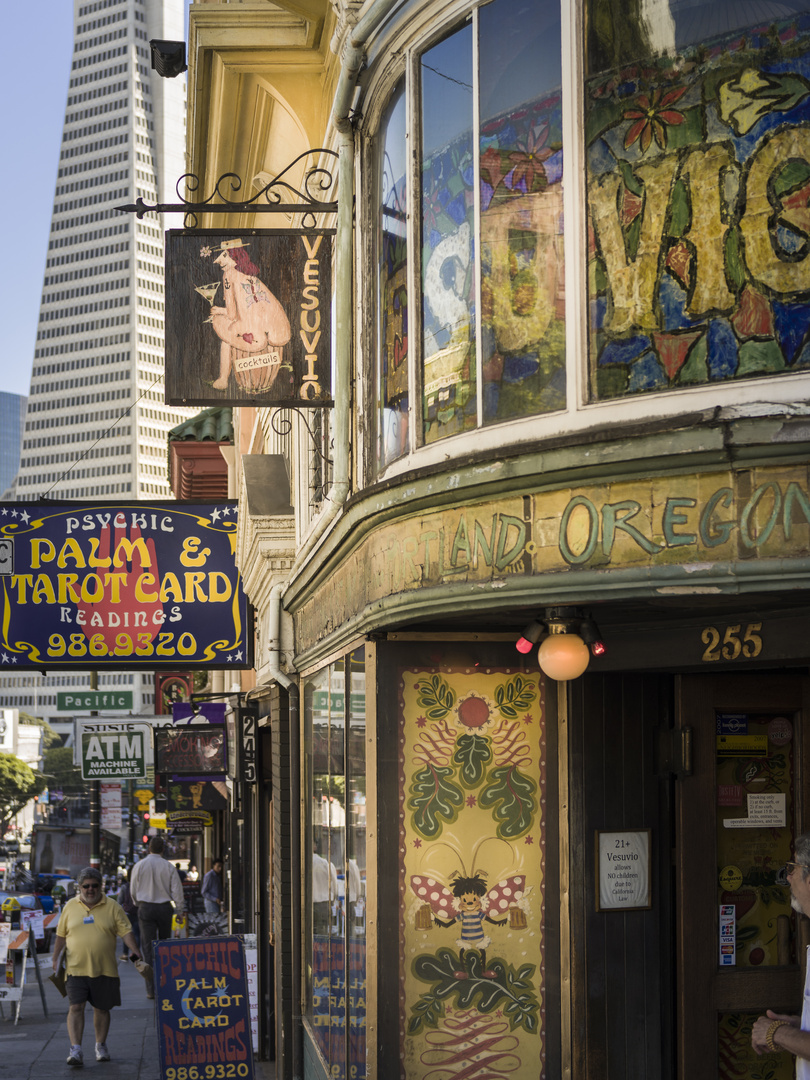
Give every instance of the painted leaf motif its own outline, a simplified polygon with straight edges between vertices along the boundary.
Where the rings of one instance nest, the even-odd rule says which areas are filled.
[[[719,111],[722,118],[738,136],[747,134],[764,115],[779,111],[787,111],[791,109],[810,93],[810,84],[801,76],[794,74],[772,74],[750,68],[742,72],[739,77],[722,84],[719,89]]]
[[[478,805],[485,808],[494,807],[493,815],[497,823],[497,836],[506,839],[514,839],[524,834],[532,825],[537,806],[535,795],[536,791],[536,783],[530,778],[524,775],[513,765],[505,765],[492,770],[489,776],[487,785],[478,797]]]
[[[424,709],[427,719],[436,720],[444,718],[454,706],[456,701],[456,694],[438,674],[434,674],[427,680],[417,683],[417,701],[420,707]]]
[[[462,785],[468,789],[476,788],[482,781],[486,768],[492,760],[492,752],[489,739],[476,734],[463,734],[458,739],[456,748],[452,760],[454,764],[460,767],[459,778]]]
[[[413,1006],[408,1028],[410,1034],[417,1034],[424,1027],[436,1027],[444,1011],[444,1002],[449,1001],[458,1009],[474,1008],[483,1013],[501,1010],[508,1020],[512,1030],[520,1027],[529,1032],[536,1032],[539,1021],[539,1005],[532,982],[536,969],[534,965],[524,964],[518,969],[497,957],[488,962],[487,968],[495,977],[484,978],[481,954],[476,950],[466,950],[463,962],[453,949],[443,948],[434,953],[420,956],[415,959],[412,970],[416,977],[432,986]]]
[[[495,692],[495,701],[500,713],[510,719],[516,719],[520,713],[525,713],[536,697],[536,689],[534,685],[520,675],[516,675],[505,683],[497,686]]]
[[[455,820],[464,802],[463,791],[450,779],[455,771],[449,767],[429,766],[415,773],[407,805],[412,814],[412,827],[424,837],[434,838],[440,835],[445,822],[450,823]]]

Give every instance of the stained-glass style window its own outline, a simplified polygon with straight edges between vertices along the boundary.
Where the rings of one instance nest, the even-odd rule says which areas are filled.
[[[422,254],[423,406],[425,442],[429,442],[477,425],[474,262],[474,183],[472,29],[469,25],[424,53],[421,65],[422,99]]]
[[[489,424],[558,410],[565,407],[561,80],[559,5],[547,0],[496,0],[473,9],[471,19],[422,52],[418,59],[418,87],[405,80],[395,89],[380,127],[382,206],[378,291],[379,417],[377,465],[382,467],[408,451],[408,366],[414,367],[421,400],[421,425],[415,425],[417,446]],[[408,232],[406,213],[405,99],[410,99],[417,130],[408,133],[421,151],[416,218]],[[407,341],[407,246],[419,244],[421,335]]]
[[[488,424],[565,408],[564,268],[562,183],[563,161],[559,5],[496,2],[480,9],[479,42],[482,376],[483,388],[483,423]]]
[[[409,407],[407,258],[406,229],[407,181],[405,159],[406,133],[405,110],[405,87],[403,79],[392,96],[382,123],[380,145],[381,160],[379,164],[382,190],[380,207],[378,269],[379,278],[377,399],[379,420],[377,462],[380,468],[409,451],[408,411]]]
[[[788,373],[810,368],[810,144],[807,122],[810,111],[810,3],[783,4],[685,3],[675,0],[648,5],[632,0],[588,0],[586,118],[589,247],[590,395],[593,400]]]

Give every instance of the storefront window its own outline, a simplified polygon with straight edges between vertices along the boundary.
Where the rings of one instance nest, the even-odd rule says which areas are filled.
[[[309,813],[306,851],[311,852],[306,885],[307,1015],[309,1033],[331,1077],[361,1080],[365,1073],[365,699],[363,650],[307,679],[304,685],[304,717],[306,736],[306,770]]]
[[[421,422],[414,437],[422,445],[482,426],[560,409],[565,407],[561,80],[559,6],[547,0],[533,4],[496,0],[472,10],[472,19],[420,54],[417,85],[404,78],[393,94],[380,129],[382,204],[378,293],[380,418],[378,468],[408,451],[408,366],[415,367],[421,399]],[[420,244],[421,334],[417,343],[407,340],[407,247]],[[420,172],[412,231],[406,231],[404,209],[407,184],[406,133],[421,147]],[[409,96],[418,131],[405,132],[405,104]]]
[[[698,3],[589,0],[587,7],[586,137],[589,240],[590,397],[594,400],[789,373],[810,368],[810,247],[806,219],[810,184],[810,144],[806,123],[810,86],[806,78],[810,46],[810,5],[754,7],[730,2]]]

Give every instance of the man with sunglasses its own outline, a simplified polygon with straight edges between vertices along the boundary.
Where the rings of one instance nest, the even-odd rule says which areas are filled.
[[[128,918],[119,904],[103,893],[101,872],[91,866],[82,870],[78,878],[80,893],[65,905],[58,923],[52,960],[54,973],[58,971],[63,950],[66,957],[66,987],[69,1004],[67,1023],[70,1045],[67,1064],[75,1068],[83,1067],[82,1039],[84,1030],[86,1002],[92,1004],[95,1036],[95,1055],[97,1061],[110,1061],[106,1044],[112,1006],[121,1005],[120,982],[116,959],[116,944],[119,936],[131,952],[140,958],[140,952]]]
[[[802,1016],[782,1014],[769,1010],[755,1021],[752,1031],[752,1047],[759,1056],[767,1052],[787,1051],[796,1057],[796,1080],[810,1080],[810,946],[808,946],[808,962]],[[777,883],[790,885],[791,905],[795,911],[810,917],[810,832],[797,837],[794,846],[795,861],[787,863],[777,876]]]

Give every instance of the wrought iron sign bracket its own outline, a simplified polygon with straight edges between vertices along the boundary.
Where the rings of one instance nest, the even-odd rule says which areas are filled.
[[[135,214],[140,220],[148,213],[184,213],[184,228],[192,229],[197,227],[200,214],[223,215],[238,213],[269,214],[302,214],[302,227],[306,229],[315,228],[317,215],[337,212],[337,199],[327,197],[334,192],[336,177],[326,163],[330,159],[338,159],[337,152],[324,148],[308,150],[300,155],[250,199],[237,200],[232,197],[242,190],[243,182],[237,173],[226,173],[220,176],[209,197],[200,199],[188,199],[180,192],[184,189],[188,195],[199,190],[200,178],[192,173],[186,173],[178,179],[175,188],[179,202],[148,204],[139,196],[134,203],[116,207],[116,211]],[[302,180],[297,185],[289,178],[300,162],[314,156],[319,161],[305,172]],[[290,198],[295,201],[281,201]]]
[[[300,421],[304,424],[310,437],[314,452],[325,464],[331,466],[334,462],[324,454],[318,444],[318,434],[313,430],[308,421],[303,410],[294,406],[284,406],[273,411],[271,418],[271,426],[274,432],[281,436],[288,436],[292,428],[292,422],[289,416],[281,414],[293,411],[297,413]]]

